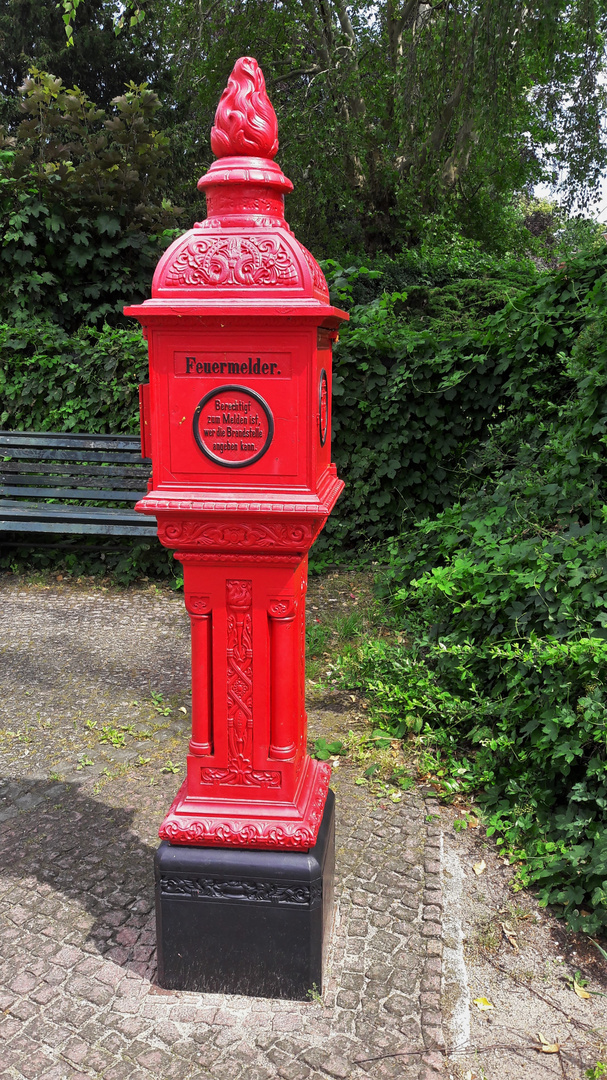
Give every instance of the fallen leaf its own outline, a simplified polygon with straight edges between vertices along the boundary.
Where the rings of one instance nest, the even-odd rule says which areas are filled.
[[[491,1003],[490,1003],[486,997],[480,997],[472,1001],[477,1006],[480,1011],[485,1011],[490,1010],[496,1007]]]
[[[478,819],[469,816],[468,821],[468,827],[470,828],[474,828],[478,827],[479,823]]]
[[[479,876],[486,870],[486,862],[482,859],[473,865],[473,869],[476,875]]]
[[[591,994],[583,988],[576,982],[574,982],[573,987],[575,993],[580,999],[587,1000],[591,998]]]
[[[517,952],[519,951],[518,944],[516,940],[516,934],[508,928],[502,923],[501,926],[504,935],[513,949]]]

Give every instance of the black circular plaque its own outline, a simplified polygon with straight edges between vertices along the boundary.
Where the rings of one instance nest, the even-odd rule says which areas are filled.
[[[269,405],[258,393],[246,387],[237,385],[224,385],[214,389],[205,395],[196,408],[193,419],[193,433],[197,444],[205,456],[215,463],[227,468],[242,468],[257,462],[269,448],[274,434],[274,420]]]
[[[323,368],[320,373],[319,388],[319,427],[320,443],[322,447],[325,444],[328,430],[329,410],[328,381],[325,369]]]

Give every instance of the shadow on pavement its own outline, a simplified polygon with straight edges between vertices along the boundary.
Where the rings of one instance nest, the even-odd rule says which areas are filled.
[[[76,919],[73,905],[67,905],[72,920],[65,928],[64,942],[103,956],[151,981],[155,972],[154,874],[153,867],[154,849],[141,841],[131,829],[136,810],[109,806],[84,793],[81,787],[74,783],[4,777],[0,782],[0,877],[6,889],[6,878],[19,879],[20,908],[29,913],[29,925],[34,932],[55,938],[60,921],[56,905],[63,895],[94,919]]]

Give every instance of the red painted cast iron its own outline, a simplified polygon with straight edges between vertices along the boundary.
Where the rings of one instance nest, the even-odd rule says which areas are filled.
[[[306,850],[315,843],[328,788],[331,767],[306,755],[304,625],[308,553],[344,487],[330,459],[332,342],[345,313],[331,305],[323,272],[284,221],[284,196],[293,186],[273,160],[278,148],[276,117],[255,59],[238,60],[219,103],[210,142],[217,159],[198,185],[206,193],[208,217],[174,242],[157,264],[150,301],[124,310],[141,322],[149,344],[150,386],[142,395],[145,450],[153,460],[153,484],[136,509],[157,517],[159,540],[183,563],[185,601],[192,623],[192,734],[186,779],[159,831],[170,843]]]

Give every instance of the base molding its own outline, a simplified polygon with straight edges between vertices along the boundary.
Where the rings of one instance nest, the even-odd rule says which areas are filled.
[[[208,847],[242,847],[251,849],[305,851],[313,847],[316,842],[326,802],[331,769],[327,763],[308,758],[306,772],[294,803],[255,800],[243,794],[242,800],[215,799],[211,796],[199,797],[188,795],[187,779],[182,786],[159,830],[159,836],[173,845],[194,845]]]
[[[165,989],[308,1000],[315,991],[322,992],[323,959],[332,925],[335,850],[334,835],[334,794],[329,792],[315,846],[308,852],[244,850],[160,844],[155,858],[158,959],[158,983]]]

